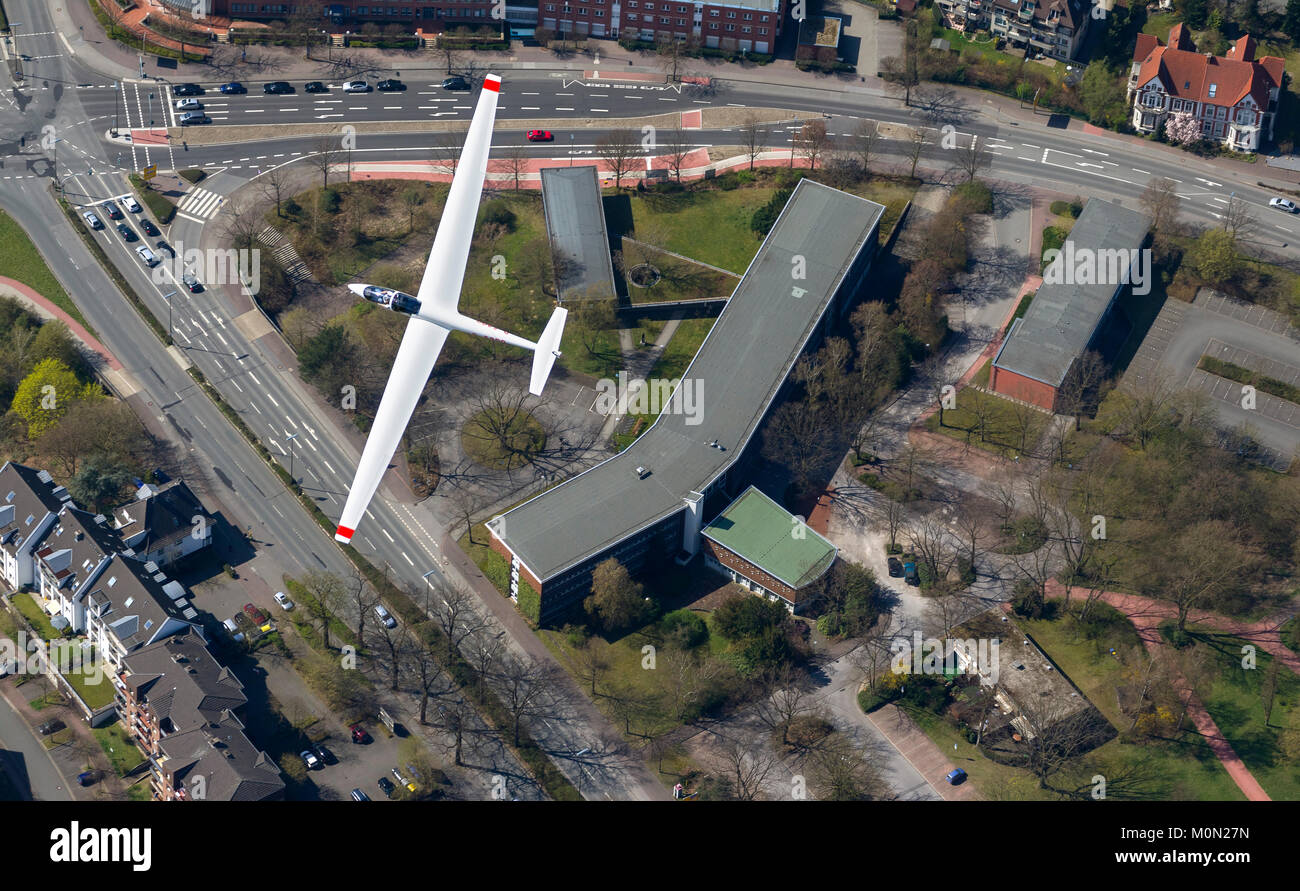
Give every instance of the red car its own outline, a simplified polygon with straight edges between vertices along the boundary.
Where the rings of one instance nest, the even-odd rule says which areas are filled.
[[[267,622],[268,618],[264,612],[251,603],[246,603],[243,609],[244,613],[257,625],[261,625]]]
[[[526,133],[527,140],[536,142],[545,141],[551,141],[554,139],[553,135],[550,131],[540,130],[531,130]]]
[[[364,728],[358,723],[350,726],[351,734],[353,743],[358,744],[368,744],[372,742],[372,738]]]

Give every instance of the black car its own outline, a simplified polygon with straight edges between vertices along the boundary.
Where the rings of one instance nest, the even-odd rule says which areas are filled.
[[[459,76],[447,77],[442,81],[441,88],[448,90],[470,90],[469,82],[464,78]]]
[[[144,231],[146,235],[151,237],[158,236],[160,233],[157,227],[148,219],[141,218],[139,221],[140,228]]]
[[[396,787],[394,783],[386,777],[381,777],[377,780],[377,784],[385,794],[385,796],[390,798],[396,793]]]
[[[123,216],[120,210],[112,200],[103,201],[101,205],[107,215],[112,220],[120,220]]]
[[[197,84],[191,83],[184,83],[174,86],[172,91],[174,96],[183,97],[203,95],[204,91],[203,88]]]
[[[399,80],[393,79],[386,79],[378,82],[376,88],[380,91],[391,92],[404,91],[407,86]]]
[[[327,765],[332,765],[337,764],[338,760],[332,751],[323,744],[318,744],[315,748],[318,757]]]
[[[161,239],[155,244],[158,251],[166,253],[170,257],[174,259],[176,255],[174,250],[167,241]]]
[[[246,88],[240,82],[230,82],[221,85],[219,89],[222,94],[243,94],[247,92]]]
[[[133,229],[124,223],[120,223],[115,227],[125,242],[132,242],[137,240],[137,236]]]
[[[304,86],[304,91],[308,93],[325,93],[329,92],[328,88],[323,82],[317,81],[309,81]]]
[[[897,558],[892,556],[888,558],[888,574],[892,577],[902,577],[904,571],[902,562]]]
[[[65,728],[64,722],[58,719],[55,719],[44,723],[38,727],[38,732],[43,736],[47,736]]]
[[[187,271],[183,273],[182,282],[191,293],[197,293],[202,291],[203,287],[201,283],[193,273]]]
[[[263,89],[266,94],[286,94],[293,93],[294,89],[290,83],[283,81],[265,83]]]

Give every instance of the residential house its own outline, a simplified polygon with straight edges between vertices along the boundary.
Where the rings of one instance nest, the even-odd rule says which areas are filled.
[[[1093,5],[1085,0],[936,0],[948,26],[959,31],[989,30],[994,35],[1005,38],[1012,48],[1037,53],[1062,61],[1068,61],[1077,57],[1091,21]]]
[[[136,559],[166,567],[212,544],[213,519],[189,487],[182,481],[174,481],[163,486],[143,484],[137,489],[137,500],[112,511],[116,529],[126,546],[132,550]]]
[[[1178,23],[1170,32],[1168,46],[1152,35],[1138,34],[1128,85],[1128,99],[1132,106],[1132,126],[1141,133],[1157,133],[1173,113],[1187,113],[1200,123],[1202,137],[1241,152],[1255,152],[1273,137],[1284,72],[1284,60],[1271,56],[1255,59],[1256,39],[1246,34],[1234,42],[1223,57],[1198,52],[1185,26]]]
[[[66,489],[55,483],[47,471],[34,469],[9,460],[0,469],[0,574],[11,592],[35,584],[35,544],[53,524],[58,513],[72,498]]]

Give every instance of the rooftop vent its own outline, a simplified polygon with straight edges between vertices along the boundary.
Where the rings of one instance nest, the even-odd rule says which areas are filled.
[[[643,479],[650,475],[650,470],[643,465],[638,465],[635,470],[636,473],[639,479]]]

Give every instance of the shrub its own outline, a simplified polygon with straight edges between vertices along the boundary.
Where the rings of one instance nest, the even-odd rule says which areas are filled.
[[[992,191],[986,183],[977,179],[973,179],[957,187],[954,192],[954,197],[958,199],[963,215],[977,213],[990,213],[993,209]]]
[[[323,209],[328,213],[335,214],[340,211],[341,203],[341,195],[336,189],[330,188],[326,188],[322,190],[320,197]]]
[[[494,200],[489,202],[484,206],[480,216],[480,224],[498,224],[508,232],[512,232],[516,229],[517,217],[504,200]]]
[[[678,638],[686,649],[690,649],[698,646],[707,641],[709,635],[708,626],[699,614],[689,609],[683,608],[666,613],[659,623],[661,632],[665,638]]]
[[[194,184],[198,183],[206,177],[206,173],[202,170],[197,168],[190,168],[179,172],[179,176]]]
[[[766,204],[755,211],[751,219],[751,228],[761,236],[766,237],[792,194],[793,188],[782,188],[773,195]]]

